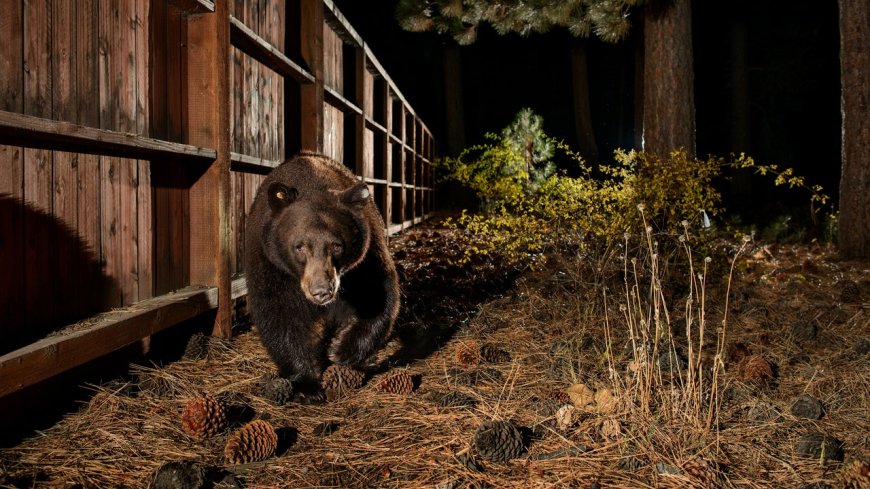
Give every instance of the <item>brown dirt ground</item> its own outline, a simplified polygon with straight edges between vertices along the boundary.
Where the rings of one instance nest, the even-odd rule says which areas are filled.
[[[49,429],[13,447],[0,450],[0,487],[147,487],[155,470],[168,461],[191,460],[209,467],[214,487],[626,487],[867,487],[866,462],[870,444],[870,263],[838,261],[828,249],[810,246],[753,245],[737,260],[726,320],[724,369],[718,380],[719,406],[710,429],[690,414],[669,412],[664,403],[644,414],[631,381],[633,364],[625,313],[619,306],[626,296],[622,263],[608,267],[593,266],[584,256],[554,255],[536,271],[516,272],[482,258],[464,266],[450,264],[463,250],[454,232],[431,223],[391,240],[402,273],[404,302],[398,328],[402,346],[392,348],[387,362],[371,370],[365,386],[323,406],[275,405],[260,396],[259,379],[275,370],[252,329],[227,342],[211,339],[206,359],[177,361],[162,367],[133,366],[131,377],[96,386],[91,400]],[[246,465],[226,465],[223,445],[246,419],[266,419],[279,430],[278,455]],[[202,442],[181,429],[180,414],[188,401],[201,392],[222,397],[238,407],[228,430]],[[509,420],[522,430],[525,450],[521,457],[501,464],[484,459],[473,442],[476,429],[486,420]],[[555,413],[573,401],[564,391],[579,382],[597,390],[614,388],[619,402],[607,409],[578,403],[572,423],[560,426]],[[714,356],[728,282],[711,279],[705,287],[705,318],[710,330],[704,342],[703,363]],[[845,463],[800,457],[797,440],[816,431],[842,440]],[[678,276],[662,282],[677,346],[685,358],[686,339],[681,337],[686,289]],[[386,394],[377,388],[380,377],[398,369],[413,375],[417,385],[409,395]],[[825,413],[816,421],[791,414],[794,397],[805,393],[820,401]],[[752,353],[771,363],[773,378],[748,380],[739,361]],[[506,351],[510,359],[479,360],[457,350],[486,344]],[[680,395],[673,382],[664,380],[660,389]]]

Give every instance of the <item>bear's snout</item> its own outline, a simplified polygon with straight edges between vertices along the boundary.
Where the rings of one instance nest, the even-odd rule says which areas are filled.
[[[306,272],[303,276],[301,285],[306,298],[311,302],[318,305],[325,305],[333,301],[337,296],[339,285],[339,278],[334,269],[320,270],[312,270],[316,267],[307,267]]]
[[[334,293],[331,287],[327,287],[326,285],[322,285],[311,289],[310,292],[311,298],[316,304],[324,305],[333,300],[334,296]]]

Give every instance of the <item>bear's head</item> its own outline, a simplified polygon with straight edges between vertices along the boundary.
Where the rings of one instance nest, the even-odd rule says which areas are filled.
[[[369,202],[369,189],[363,182],[341,191],[325,191],[302,195],[295,188],[280,182],[272,182],[267,189],[271,217],[265,221],[263,232],[263,249],[270,262],[280,270],[299,279],[299,283],[304,295],[310,302],[320,305],[326,305],[335,299],[339,291],[341,275],[360,263],[368,250],[370,232],[365,215],[365,209]]]

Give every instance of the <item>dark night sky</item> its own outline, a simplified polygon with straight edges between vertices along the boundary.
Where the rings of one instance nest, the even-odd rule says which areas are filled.
[[[788,2],[738,0],[733,2],[693,2],[697,143],[698,155],[723,155],[744,149],[760,163],[773,163],[793,167],[836,197],[840,168],[840,127],[838,3],[803,0]],[[476,44],[461,48],[466,144],[480,143],[482,134],[505,127],[520,108],[529,106],[544,117],[546,132],[572,144],[575,140],[570,64],[570,34],[560,30],[525,38],[515,35],[499,36],[484,26]],[[431,33],[409,33],[401,30],[393,16],[394,2],[364,2],[357,0],[336,0],[336,4],[370,46],[413,107],[427,123],[437,140],[445,139],[445,123],[442,51],[453,40]],[[604,161],[614,148],[633,146],[633,114],[634,38],[615,45],[592,39],[587,46],[593,126]],[[750,147],[734,149],[731,138],[732,32],[735,21],[747,23]]]

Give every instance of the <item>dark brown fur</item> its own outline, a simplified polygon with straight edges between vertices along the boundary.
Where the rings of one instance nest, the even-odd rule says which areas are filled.
[[[263,343],[278,367],[280,375],[292,380],[298,401],[317,401],[323,398],[319,378],[328,361],[360,368],[389,339],[399,306],[398,276],[387,246],[383,221],[365,186],[346,167],[324,156],[305,152],[275,168],[262,183],[249,214],[246,229],[245,267],[251,312]]]

